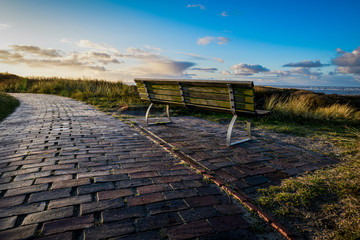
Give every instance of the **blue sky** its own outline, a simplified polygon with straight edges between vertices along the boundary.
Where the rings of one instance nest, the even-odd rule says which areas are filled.
[[[360,86],[360,27],[359,0],[347,1],[262,1],[200,0],[196,1],[180,0],[117,0],[64,0],[60,1],[44,0],[2,0],[0,10],[0,72],[9,72],[25,76],[54,76],[79,78],[93,78],[131,82],[134,77],[145,77],[252,80],[257,84],[271,85]]]

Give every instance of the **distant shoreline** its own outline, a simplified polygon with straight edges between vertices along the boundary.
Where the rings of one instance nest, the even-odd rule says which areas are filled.
[[[284,88],[291,89],[289,88],[298,89],[312,91],[318,93],[330,94],[347,95],[359,95],[360,97],[360,87],[346,87],[326,86],[299,86],[279,85],[273,86],[269,85],[265,85],[267,86],[277,88]]]

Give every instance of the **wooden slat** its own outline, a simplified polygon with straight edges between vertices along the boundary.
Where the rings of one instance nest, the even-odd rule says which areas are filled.
[[[136,82],[137,89],[138,88],[144,88],[145,87],[144,83],[140,82]]]
[[[210,93],[227,94],[228,92],[228,88],[227,86],[219,87],[203,87],[187,85],[183,84],[183,89],[184,93],[187,92],[199,92]]]
[[[243,97],[235,95],[234,97],[235,101],[235,103],[247,103],[254,104],[255,102],[254,97]]]
[[[253,104],[247,104],[235,103],[235,109],[238,110],[254,111],[255,111],[255,105]]]
[[[237,88],[233,88],[234,92],[234,95],[250,96],[254,96],[254,89],[247,89]]]
[[[180,96],[180,92],[179,91],[171,90],[154,89],[151,89],[149,93],[152,94],[163,95],[176,96]]]
[[[160,95],[150,94],[150,99],[153,100],[153,99],[156,100],[165,100],[173,102],[182,102],[182,100],[180,96],[172,96]]]
[[[196,92],[192,92],[186,91],[188,92],[184,92],[184,97],[188,97],[204,99],[216,100],[225,101],[229,101],[229,96],[226,94],[218,94],[210,93]]]
[[[146,93],[146,92],[145,88],[138,88],[140,87],[137,88],[139,93]]]
[[[185,97],[185,102],[188,103],[203,105],[205,105],[217,107],[226,108],[230,108],[230,104],[229,101],[221,101],[213,100],[203,99],[191,98]]]
[[[179,90],[179,85],[167,84],[160,84],[148,83],[148,89],[151,90],[155,89],[172,90]]]
[[[146,93],[139,93],[141,100],[145,100],[148,101],[148,98]]]

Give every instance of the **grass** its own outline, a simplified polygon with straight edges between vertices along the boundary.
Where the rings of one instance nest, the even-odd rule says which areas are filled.
[[[19,107],[19,101],[15,98],[7,94],[0,92],[0,110],[1,108],[0,115],[0,121],[1,121],[15,110],[18,105]]]
[[[139,97],[135,86],[130,86],[120,82],[111,82],[99,80],[74,79],[50,78],[25,78],[9,74],[0,74],[0,91],[8,92],[29,93],[54,94],[71,98],[91,104],[103,110],[108,110],[115,109],[119,111],[123,111],[130,107],[137,106],[143,106]]]
[[[296,230],[308,238],[319,239],[360,239],[360,187],[360,97],[318,94],[302,90],[292,89],[281,89],[265,87],[256,87],[257,104],[264,109],[269,109],[273,112],[269,117],[261,119],[254,119],[254,125],[259,128],[298,135],[304,137],[323,140],[334,144],[341,149],[339,157],[342,162],[335,166],[308,173],[284,180],[279,186],[273,186],[259,190],[257,202],[260,206],[280,220],[285,225],[296,226]],[[145,105],[140,100],[135,87],[126,85],[122,83],[114,83],[96,80],[65,79],[55,78],[24,78],[9,74],[0,74],[0,91],[15,92],[27,92],[53,94],[69,97],[89,103],[105,111],[120,111],[127,112],[140,108],[144,113]],[[173,115],[190,115],[228,124],[232,116],[228,114],[224,114],[179,108],[174,108]]]

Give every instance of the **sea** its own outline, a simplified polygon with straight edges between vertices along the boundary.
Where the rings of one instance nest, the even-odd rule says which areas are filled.
[[[360,98],[360,87],[343,87],[323,86],[273,86],[271,87],[288,88],[293,88],[306,90],[316,92],[327,94],[350,95],[359,95]]]

